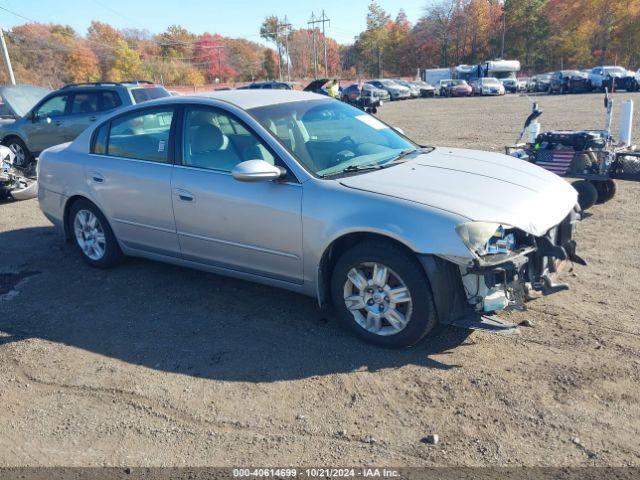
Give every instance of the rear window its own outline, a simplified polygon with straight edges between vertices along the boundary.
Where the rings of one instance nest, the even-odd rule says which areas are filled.
[[[170,93],[165,89],[161,87],[144,87],[140,88],[135,88],[130,91],[134,99],[135,103],[139,103],[160,98],[169,97]]]

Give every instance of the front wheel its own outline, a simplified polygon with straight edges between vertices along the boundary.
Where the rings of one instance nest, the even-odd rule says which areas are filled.
[[[33,160],[33,156],[29,150],[26,145],[20,138],[16,137],[11,137],[4,141],[4,145],[8,147],[15,155],[15,165],[21,168],[25,167]]]
[[[354,246],[341,256],[335,266],[331,280],[331,290],[333,303],[345,324],[360,337],[371,343],[388,348],[399,348],[414,345],[432,330],[437,323],[437,317],[430,287],[424,270],[412,255],[394,244],[381,241],[373,241]]]
[[[89,265],[99,268],[109,268],[120,262],[123,256],[115,236],[102,212],[92,203],[86,200],[78,200],[72,205],[68,219],[68,228],[75,243],[83,258]]]

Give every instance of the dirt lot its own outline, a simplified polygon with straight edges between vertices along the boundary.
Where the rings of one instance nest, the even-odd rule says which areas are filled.
[[[523,327],[518,335],[504,336],[442,328],[435,337],[408,351],[386,351],[361,343],[315,305],[314,300],[275,289],[134,258],[113,271],[91,270],[54,232],[33,201],[0,205],[1,288],[17,280],[11,273],[26,277],[0,304],[0,465],[255,465],[547,465],[640,465],[640,309],[640,259],[639,184],[621,183],[618,196],[608,204],[594,207],[578,233],[581,254],[591,263],[563,276],[573,290],[532,302],[528,311],[510,315],[515,321],[531,320],[534,327]],[[416,100],[386,105],[379,115],[424,143],[497,150],[513,140],[530,108],[526,98],[510,96],[502,98]],[[541,97],[544,128],[599,128],[604,121],[601,95]],[[438,434],[441,442],[435,447],[420,442],[427,434]]]

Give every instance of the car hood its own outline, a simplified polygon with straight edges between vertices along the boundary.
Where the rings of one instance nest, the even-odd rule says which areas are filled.
[[[10,85],[0,87],[0,101],[5,104],[8,109],[13,113],[16,118],[22,117],[28,113],[34,105],[50,92],[50,90],[32,85],[22,84]]]
[[[341,184],[347,187],[394,197],[430,206],[462,216],[474,221],[494,222],[515,227],[533,235],[540,236],[559,223],[571,212],[577,201],[577,193],[566,181],[554,174],[528,162],[501,154],[472,150],[445,148],[437,148],[429,153],[421,154],[402,164],[364,174],[347,177],[340,179]]]

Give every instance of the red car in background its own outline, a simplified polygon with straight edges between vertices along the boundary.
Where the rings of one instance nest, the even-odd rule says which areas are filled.
[[[452,80],[441,86],[440,96],[458,97],[473,96],[473,91],[471,87],[465,80]]]

